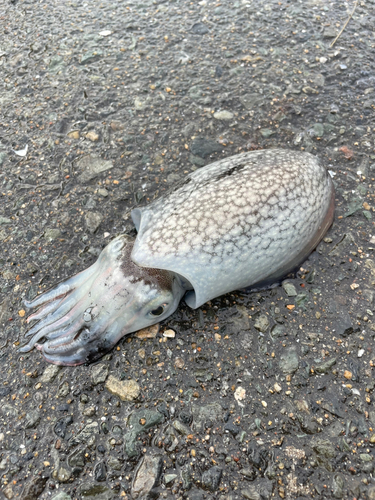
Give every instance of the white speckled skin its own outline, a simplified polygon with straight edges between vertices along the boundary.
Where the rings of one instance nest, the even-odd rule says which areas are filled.
[[[132,217],[138,231],[137,240],[121,234],[105,247],[94,265],[25,304],[28,307],[39,307],[38,311],[27,318],[27,322],[37,321],[27,333],[31,340],[19,350],[26,353],[34,347],[40,350],[47,361],[61,365],[76,365],[97,360],[110,349],[125,335],[163,320],[175,311],[183,294],[188,305],[195,308],[213,298],[235,289],[262,285],[281,278],[300,264],[317,245],[332,222],[334,209],[334,192],[331,179],[315,157],[306,153],[276,149],[246,153],[216,162],[191,174],[176,188],[145,207],[132,211]]]
[[[195,292],[187,295],[186,300],[191,307],[196,308],[211,299],[233,290],[246,287],[281,277],[295,268],[314,248],[332,222],[333,212],[333,187],[331,179],[316,157],[306,153],[277,149],[248,152],[216,162],[193,173],[176,189],[143,208],[134,210],[132,214],[138,233],[132,254],[133,261],[140,266],[169,270],[179,274],[190,282]]]

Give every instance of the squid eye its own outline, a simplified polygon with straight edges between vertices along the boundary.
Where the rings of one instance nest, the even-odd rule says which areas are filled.
[[[159,306],[159,307],[155,309],[150,312],[153,316],[160,316],[164,311],[164,305],[163,305]]]

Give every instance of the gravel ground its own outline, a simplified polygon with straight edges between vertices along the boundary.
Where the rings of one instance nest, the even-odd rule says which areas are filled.
[[[299,498],[375,499],[374,464],[375,451],[374,366],[375,203],[374,94],[375,0],[358,1],[353,17],[339,39],[330,47],[354,8],[354,2],[321,0],[238,0],[232,1],[134,0],[93,2],[0,0],[0,116],[0,360],[1,368],[0,451],[1,495],[5,498],[69,500],[78,499],[146,498],[208,500]],[[21,356],[16,347],[24,343],[26,313],[22,300],[89,266],[112,236],[133,230],[128,210],[152,200],[190,172],[217,159],[248,150],[277,146],[318,154],[333,176],[338,197],[334,224],[327,236],[294,278],[271,290],[249,294],[234,292],[192,311],[182,303],[176,313],[157,328],[125,338],[96,365],[60,368],[45,362],[37,350]]]

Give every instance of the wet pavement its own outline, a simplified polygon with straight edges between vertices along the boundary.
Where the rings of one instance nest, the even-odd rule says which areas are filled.
[[[1,495],[6,498],[69,500],[74,499],[150,498],[203,500],[335,498],[375,499],[374,465],[375,443],[374,375],[375,193],[374,105],[375,87],[374,50],[375,2],[303,1],[163,1],[73,2],[0,1],[0,243],[0,399],[0,453]],[[233,292],[192,311],[184,304],[157,329],[127,336],[97,364],[72,368],[48,365],[37,350],[21,355],[16,349],[25,342],[27,312],[22,302],[93,263],[106,243],[122,232],[134,232],[129,210],[153,200],[195,169],[239,152],[276,146],[307,151],[319,156],[330,171],[336,187],[336,214],[332,229],[295,276],[272,290],[251,293]],[[354,14],[338,40],[334,42],[356,5]]]

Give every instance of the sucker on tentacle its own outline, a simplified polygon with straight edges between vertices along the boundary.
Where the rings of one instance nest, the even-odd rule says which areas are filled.
[[[40,308],[28,318],[27,322],[38,320],[27,333],[30,341],[19,350],[26,353],[35,346],[49,362],[64,365],[76,365],[97,360],[115,345],[122,336],[161,321],[174,312],[183,296],[190,307],[196,308],[213,298],[233,290],[259,286],[280,279],[301,264],[317,245],[332,223],[334,212],[334,190],[330,176],[315,157],[307,153],[275,149],[245,153],[215,162],[188,175],[176,188],[147,206],[133,210],[132,217],[138,233],[135,240],[126,235],[119,236],[105,247],[97,261],[89,268],[30,301],[24,302],[27,308]]]

